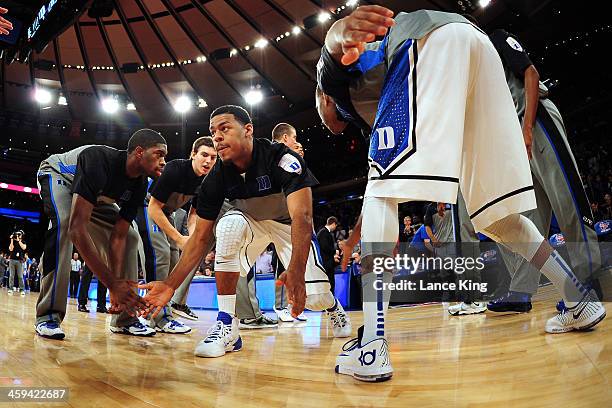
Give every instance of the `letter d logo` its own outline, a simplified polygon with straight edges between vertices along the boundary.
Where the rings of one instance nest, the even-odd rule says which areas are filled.
[[[394,130],[392,127],[385,127],[376,129],[378,136],[378,150],[390,149],[395,147],[395,143]]]

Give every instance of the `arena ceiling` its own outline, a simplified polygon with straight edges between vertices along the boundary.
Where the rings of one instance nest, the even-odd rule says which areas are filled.
[[[118,102],[120,108],[111,120],[121,123],[142,123],[153,127],[180,123],[184,117],[172,108],[180,96],[187,96],[193,109],[185,114],[192,123],[206,124],[211,107],[229,103],[245,105],[245,94],[254,90],[262,93],[262,104],[252,106],[260,122],[273,122],[309,110],[312,117],[315,68],[326,31],[333,21],[350,11],[352,2],[303,0],[125,0],[98,1],[93,4],[113,6],[110,17],[90,17],[86,12],[40,54],[33,53],[26,63],[2,64],[2,107],[6,110],[32,112],[46,110],[45,115],[82,122],[109,122],[109,115],[101,109],[101,102],[110,97]],[[477,1],[417,0],[413,1],[380,1],[395,10],[408,11],[423,8],[482,14],[485,20],[491,20],[510,9],[515,11],[534,10],[546,2],[521,1],[513,2],[496,1],[484,12],[478,8]],[[52,91],[52,100],[46,104],[35,104],[32,93],[36,87]],[[0,1],[7,8],[19,9],[36,2]],[[329,19],[321,21],[319,15],[329,13]]]

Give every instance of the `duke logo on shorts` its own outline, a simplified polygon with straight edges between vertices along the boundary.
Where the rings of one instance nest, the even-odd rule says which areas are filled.
[[[415,42],[407,40],[399,51],[389,70],[383,87],[382,94],[371,140],[369,156],[370,166],[378,171],[381,176],[389,174],[415,151],[416,145],[414,123],[416,118],[413,114],[416,106],[410,101],[416,97],[416,89],[413,83],[414,75],[413,68],[417,58]]]

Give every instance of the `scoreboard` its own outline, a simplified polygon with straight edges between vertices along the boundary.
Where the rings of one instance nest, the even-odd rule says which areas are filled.
[[[42,52],[50,41],[56,38],[78,19],[83,12],[88,8],[92,0],[46,0],[41,7],[31,23],[27,28],[27,35],[26,42],[30,47],[38,53]]]

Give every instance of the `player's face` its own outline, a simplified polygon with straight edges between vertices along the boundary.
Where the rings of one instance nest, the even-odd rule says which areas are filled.
[[[213,147],[203,145],[199,147],[197,152],[192,152],[191,157],[193,161],[193,167],[196,174],[200,176],[208,174],[214,165],[217,159],[217,153],[214,147]]]
[[[336,104],[331,97],[321,92],[316,92],[316,107],[319,115],[324,125],[334,134],[340,134],[347,127],[348,123],[340,120],[337,113]]]
[[[142,154],[140,157],[140,164],[143,171],[145,175],[155,178],[160,176],[166,163],[165,158],[167,154],[167,146],[164,144],[159,144],[154,146],[147,149],[143,149]]]
[[[210,130],[218,155],[222,161],[230,163],[236,160],[244,159],[244,156],[249,154],[248,146],[252,143],[253,129],[252,123],[244,125],[237,121],[233,114],[220,114],[211,118],[210,126]]]
[[[302,145],[298,142],[297,141],[295,150],[303,159],[304,155],[304,150]]]
[[[289,132],[284,135],[284,144],[289,148],[294,151],[298,152],[298,148],[297,135],[295,130],[291,129]]]

